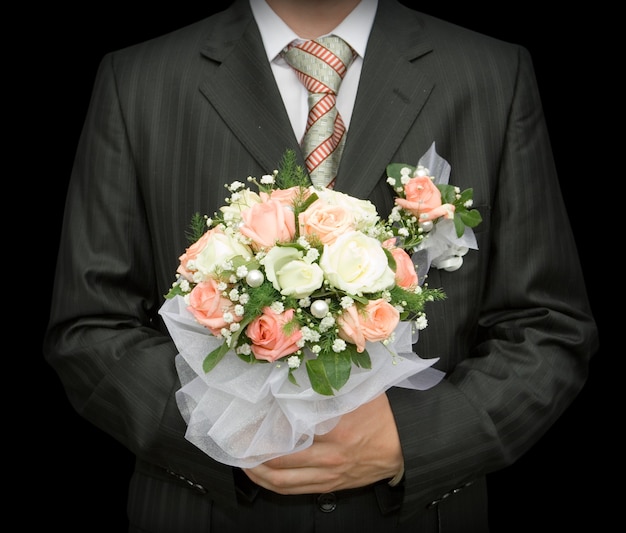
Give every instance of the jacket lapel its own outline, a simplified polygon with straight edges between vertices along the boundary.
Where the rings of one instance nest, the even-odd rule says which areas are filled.
[[[396,3],[379,0],[378,10],[367,47],[360,83],[337,180],[337,189],[355,196],[367,198],[378,182],[427,100],[433,88],[431,79],[419,63],[418,59],[431,51],[418,16],[394,13],[403,8]]]
[[[295,150],[304,166],[300,149],[264,50],[262,41],[247,1],[236,1],[233,6],[210,32],[210,36],[204,45],[201,52],[210,62],[209,72],[199,89],[261,167],[269,171],[275,168],[287,147]]]

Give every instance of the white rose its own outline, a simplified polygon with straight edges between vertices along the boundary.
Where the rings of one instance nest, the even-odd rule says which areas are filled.
[[[252,260],[253,254],[250,248],[234,238],[227,234],[215,231],[208,240],[205,247],[198,253],[193,265],[198,274],[203,278],[210,276],[213,273],[225,267],[229,261],[238,256],[242,256],[247,261]]]
[[[241,220],[241,212],[250,208],[254,205],[261,202],[261,199],[259,195],[249,189],[244,189],[232,194],[228,205],[220,207],[220,211],[224,214],[224,219],[229,222],[231,221],[236,222]]]
[[[307,297],[322,286],[324,278],[323,272],[318,264],[307,262],[303,257],[302,252],[291,246],[274,246],[260,262],[265,268],[266,277],[281,294],[298,298]]]
[[[388,264],[387,256],[384,251],[381,242],[358,231],[352,231],[341,235],[332,245],[325,245],[320,261],[320,265],[327,279],[333,286],[350,294],[359,295],[366,293],[372,293],[391,288],[395,282],[395,274]]]
[[[343,207],[353,215],[356,229],[362,230],[368,227],[375,225],[379,218],[375,205],[368,200],[356,198],[336,190],[326,188],[319,190],[315,189],[314,191],[318,196],[330,205],[335,205]]]

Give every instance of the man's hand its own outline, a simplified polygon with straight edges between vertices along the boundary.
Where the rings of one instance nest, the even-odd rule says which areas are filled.
[[[402,471],[403,459],[396,424],[386,394],[382,394],[375,399],[353,411],[344,415],[335,428],[326,434],[316,436],[312,445],[305,450],[273,459],[253,468],[244,470],[251,480],[265,488],[281,494],[294,494],[321,493],[364,486],[383,479],[392,478]]]

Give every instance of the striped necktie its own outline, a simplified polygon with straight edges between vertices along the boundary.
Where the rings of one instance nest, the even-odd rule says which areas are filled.
[[[341,155],[345,141],[345,125],[336,107],[336,96],[347,69],[354,58],[354,52],[345,41],[336,36],[332,35],[290,46],[284,53],[285,59],[295,71],[299,79],[308,91],[309,114],[305,131],[301,144],[312,183],[318,188],[333,187]]]

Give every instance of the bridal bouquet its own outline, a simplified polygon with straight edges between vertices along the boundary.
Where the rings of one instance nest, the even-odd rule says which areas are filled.
[[[386,220],[381,218],[372,203],[333,190],[312,188],[304,171],[296,163],[294,152],[286,151],[278,171],[259,179],[248,177],[248,185],[237,181],[228,186],[230,196],[214,217],[195,215],[192,220],[189,246],[180,257],[177,275],[160,312],[179,351],[176,362],[182,386],[176,400],[188,427],[186,438],[219,462],[247,468],[277,456],[303,449],[311,444],[314,435],[330,431],[342,416],[394,385],[425,389],[437,383],[444,375],[431,367],[438,359],[422,359],[411,351],[418,331],[426,327],[425,305],[445,297],[441,289],[431,289],[420,277],[411,255],[429,251],[425,261],[436,266],[441,260],[443,248],[458,269],[458,259],[473,245],[471,227],[480,221],[471,207],[471,190],[463,193],[445,183],[435,184],[424,166],[389,165],[389,182],[397,194],[397,206]],[[455,235],[438,228],[451,222]],[[436,165],[442,160],[437,156],[430,161]]]

